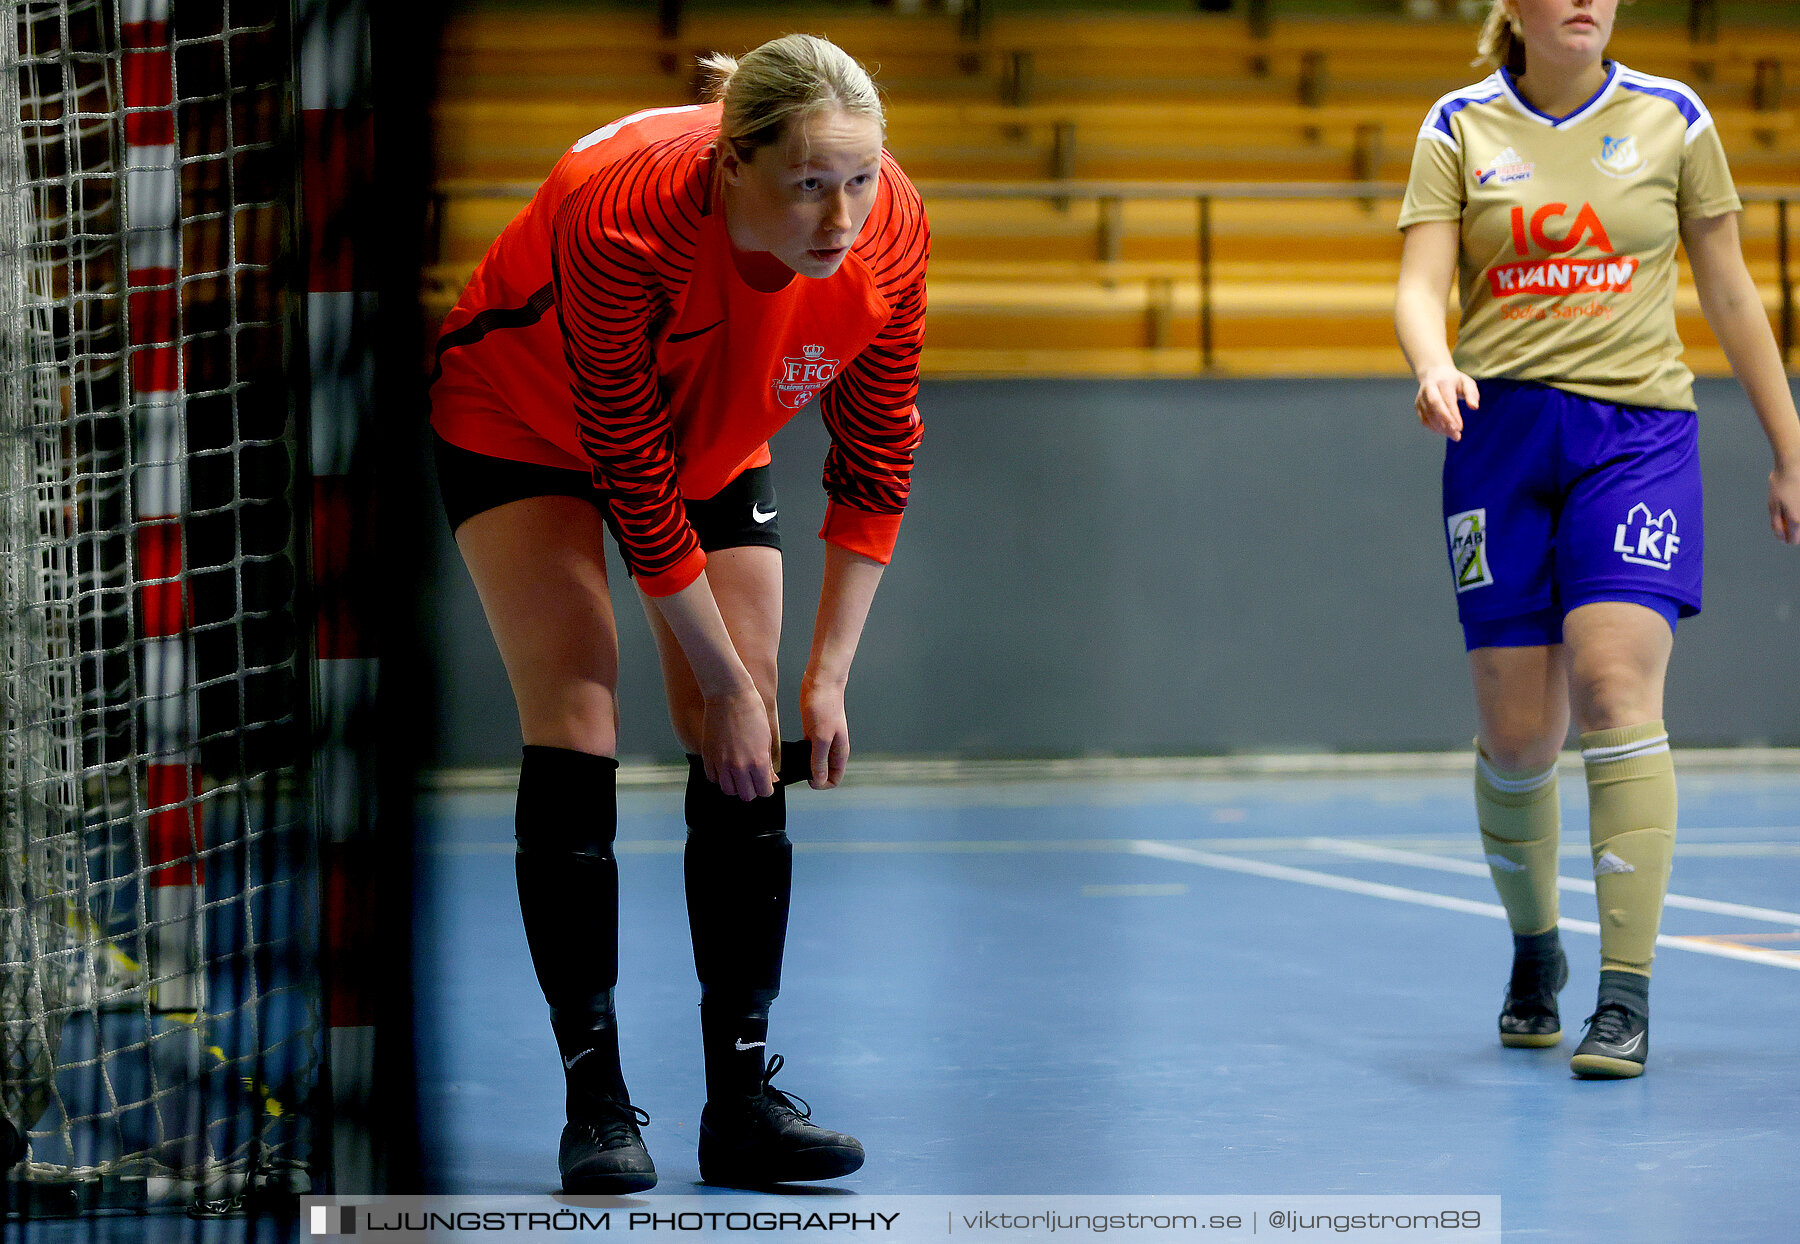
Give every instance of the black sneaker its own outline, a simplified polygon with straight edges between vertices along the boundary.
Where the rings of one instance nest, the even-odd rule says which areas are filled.
[[[703,1111],[699,1140],[699,1167],[703,1182],[741,1187],[760,1187],[778,1183],[831,1179],[856,1171],[864,1163],[864,1149],[855,1138],[810,1123],[810,1107],[801,1099],[771,1087],[770,1081],[785,1063],[781,1055],[773,1055],[755,1093],[732,1100],[708,1102]]]
[[[641,1191],[657,1184],[656,1172],[642,1140],[639,1128],[650,1123],[647,1113],[625,1101],[603,1099],[594,1118],[571,1121],[563,1129],[559,1151],[559,1167],[564,1191],[571,1194],[610,1195]]]
[[[1501,1045],[1508,1047],[1542,1048],[1558,1045],[1562,1036],[1556,993],[1567,984],[1569,969],[1557,931],[1553,928],[1544,934],[1515,936],[1515,953],[1509,982],[1498,1021]]]
[[[1642,1074],[1648,1050],[1647,1018],[1618,1003],[1605,1003],[1586,1022],[1588,1032],[1571,1059],[1571,1070],[1580,1078],[1632,1078]]]

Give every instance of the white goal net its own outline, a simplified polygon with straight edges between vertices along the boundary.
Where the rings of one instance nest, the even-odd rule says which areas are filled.
[[[232,0],[0,0],[0,200],[0,1001],[0,1158],[10,1159],[3,1208],[15,1217],[211,1199],[241,1206],[248,1190],[300,1186],[314,1146],[321,1048],[317,852],[308,804],[308,629],[302,609],[305,464],[296,423],[294,45],[287,3]]]

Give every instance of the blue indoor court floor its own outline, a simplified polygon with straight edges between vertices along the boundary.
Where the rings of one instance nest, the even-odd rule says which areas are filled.
[[[1001,766],[960,781],[925,781],[875,767],[841,791],[789,794],[796,886],[783,990],[769,1043],[789,1063],[776,1084],[809,1099],[820,1122],[858,1135],[871,1155],[843,1192],[957,1194],[1499,1194],[1507,1240],[1616,1240],[1641,1244],[1800,1240],[1800,769],[1682,769],[1682,824],[1652,996],[1650,1070],[1633,1082],[1575,1081],[1566,1063],[1593,1001],[1598,955],[1580,764],[1564,764],[1563,930],[1574,972],[1562,999],[1564,1044],[1549,1051],[1503,1050],[1494,1031],[1511,945],[1477,845],[1467,776],[1453,771],[1197,776],[1177,763],[1120,767],[1127,776],[1009,780]],[[420,1092],[433,1193],[525,1193],[555,1189],[562,1078],[516,908],[510,791],[441,789],[427,799],[418,994]],[[681,888],[681,788],[650,783],[621,791],[622,974],[618,992],[625,1069],[661,1179],[656,1193],[702,1193],[693,1146],[703,1099],[696,996]]]

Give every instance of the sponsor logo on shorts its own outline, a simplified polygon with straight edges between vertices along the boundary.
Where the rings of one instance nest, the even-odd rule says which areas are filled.
[[[822,358],[824,346],[809,344],[802,347],[802,358],[784,357],[782,361],[783,373],[770,383],[778,400],[784,407],[797,410],[803,407],[836,376],[840,360]]]
[[[1458,593],[1495,583],[1486,554],[1487,526],[1485,507],[1448,516],[1446,520],[1452,566]]]
[[[753,522],[759,525],[765,524],[775,518],[778,511],[774,510],[766,511],[761,510],[759,502],[753,502],[751,516]]]
[[[1533,175],[1535,165],[1522,159],[1510,145],[1491,159],[1486,166],[1475,170],[1475,176],[1478,184],[1508,185],[1530,180]]]
[[[1636,147],[1634,135],[1625,135],[1619,137],[1603,136],[1601,142],[1601,154],[1593,160],[1594,166],[1605,175],[1616,178],[1628,178],[1641,172],[1646,162]]]
[[[1676,517],[1668,508],[1653,517],[1647,506],[1640,502],[1632,506],[1625,521],[1617,526],[1614,549],[1625,562],[1666,570],[1670,568],[1680,546]]]

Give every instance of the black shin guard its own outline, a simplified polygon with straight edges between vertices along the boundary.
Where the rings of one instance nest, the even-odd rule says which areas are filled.
[[[769,1006],[778,993],[791,889],[792,845],[785,832],[785,796],[780,787],[769,797],[746,802],[729,796],[705,778],[700,758],[691,756],[685,815],[689,828],[684,865],[687,898],[696,969],[702,990],[702,1023],[708,1097],[714,1099],[756,1091],[762,1078]]]
[[[588,1117],[595,1099],[610,1097],[626,1100],[619,1058],[613,995],[618,973],[618,873],[612,846],[616,831],[616,759],[558,748],[527,745],[524,750],[516,817],[516,871],[520,904],[533,965],[548,1004],[568,1087],[569,1118]]]

